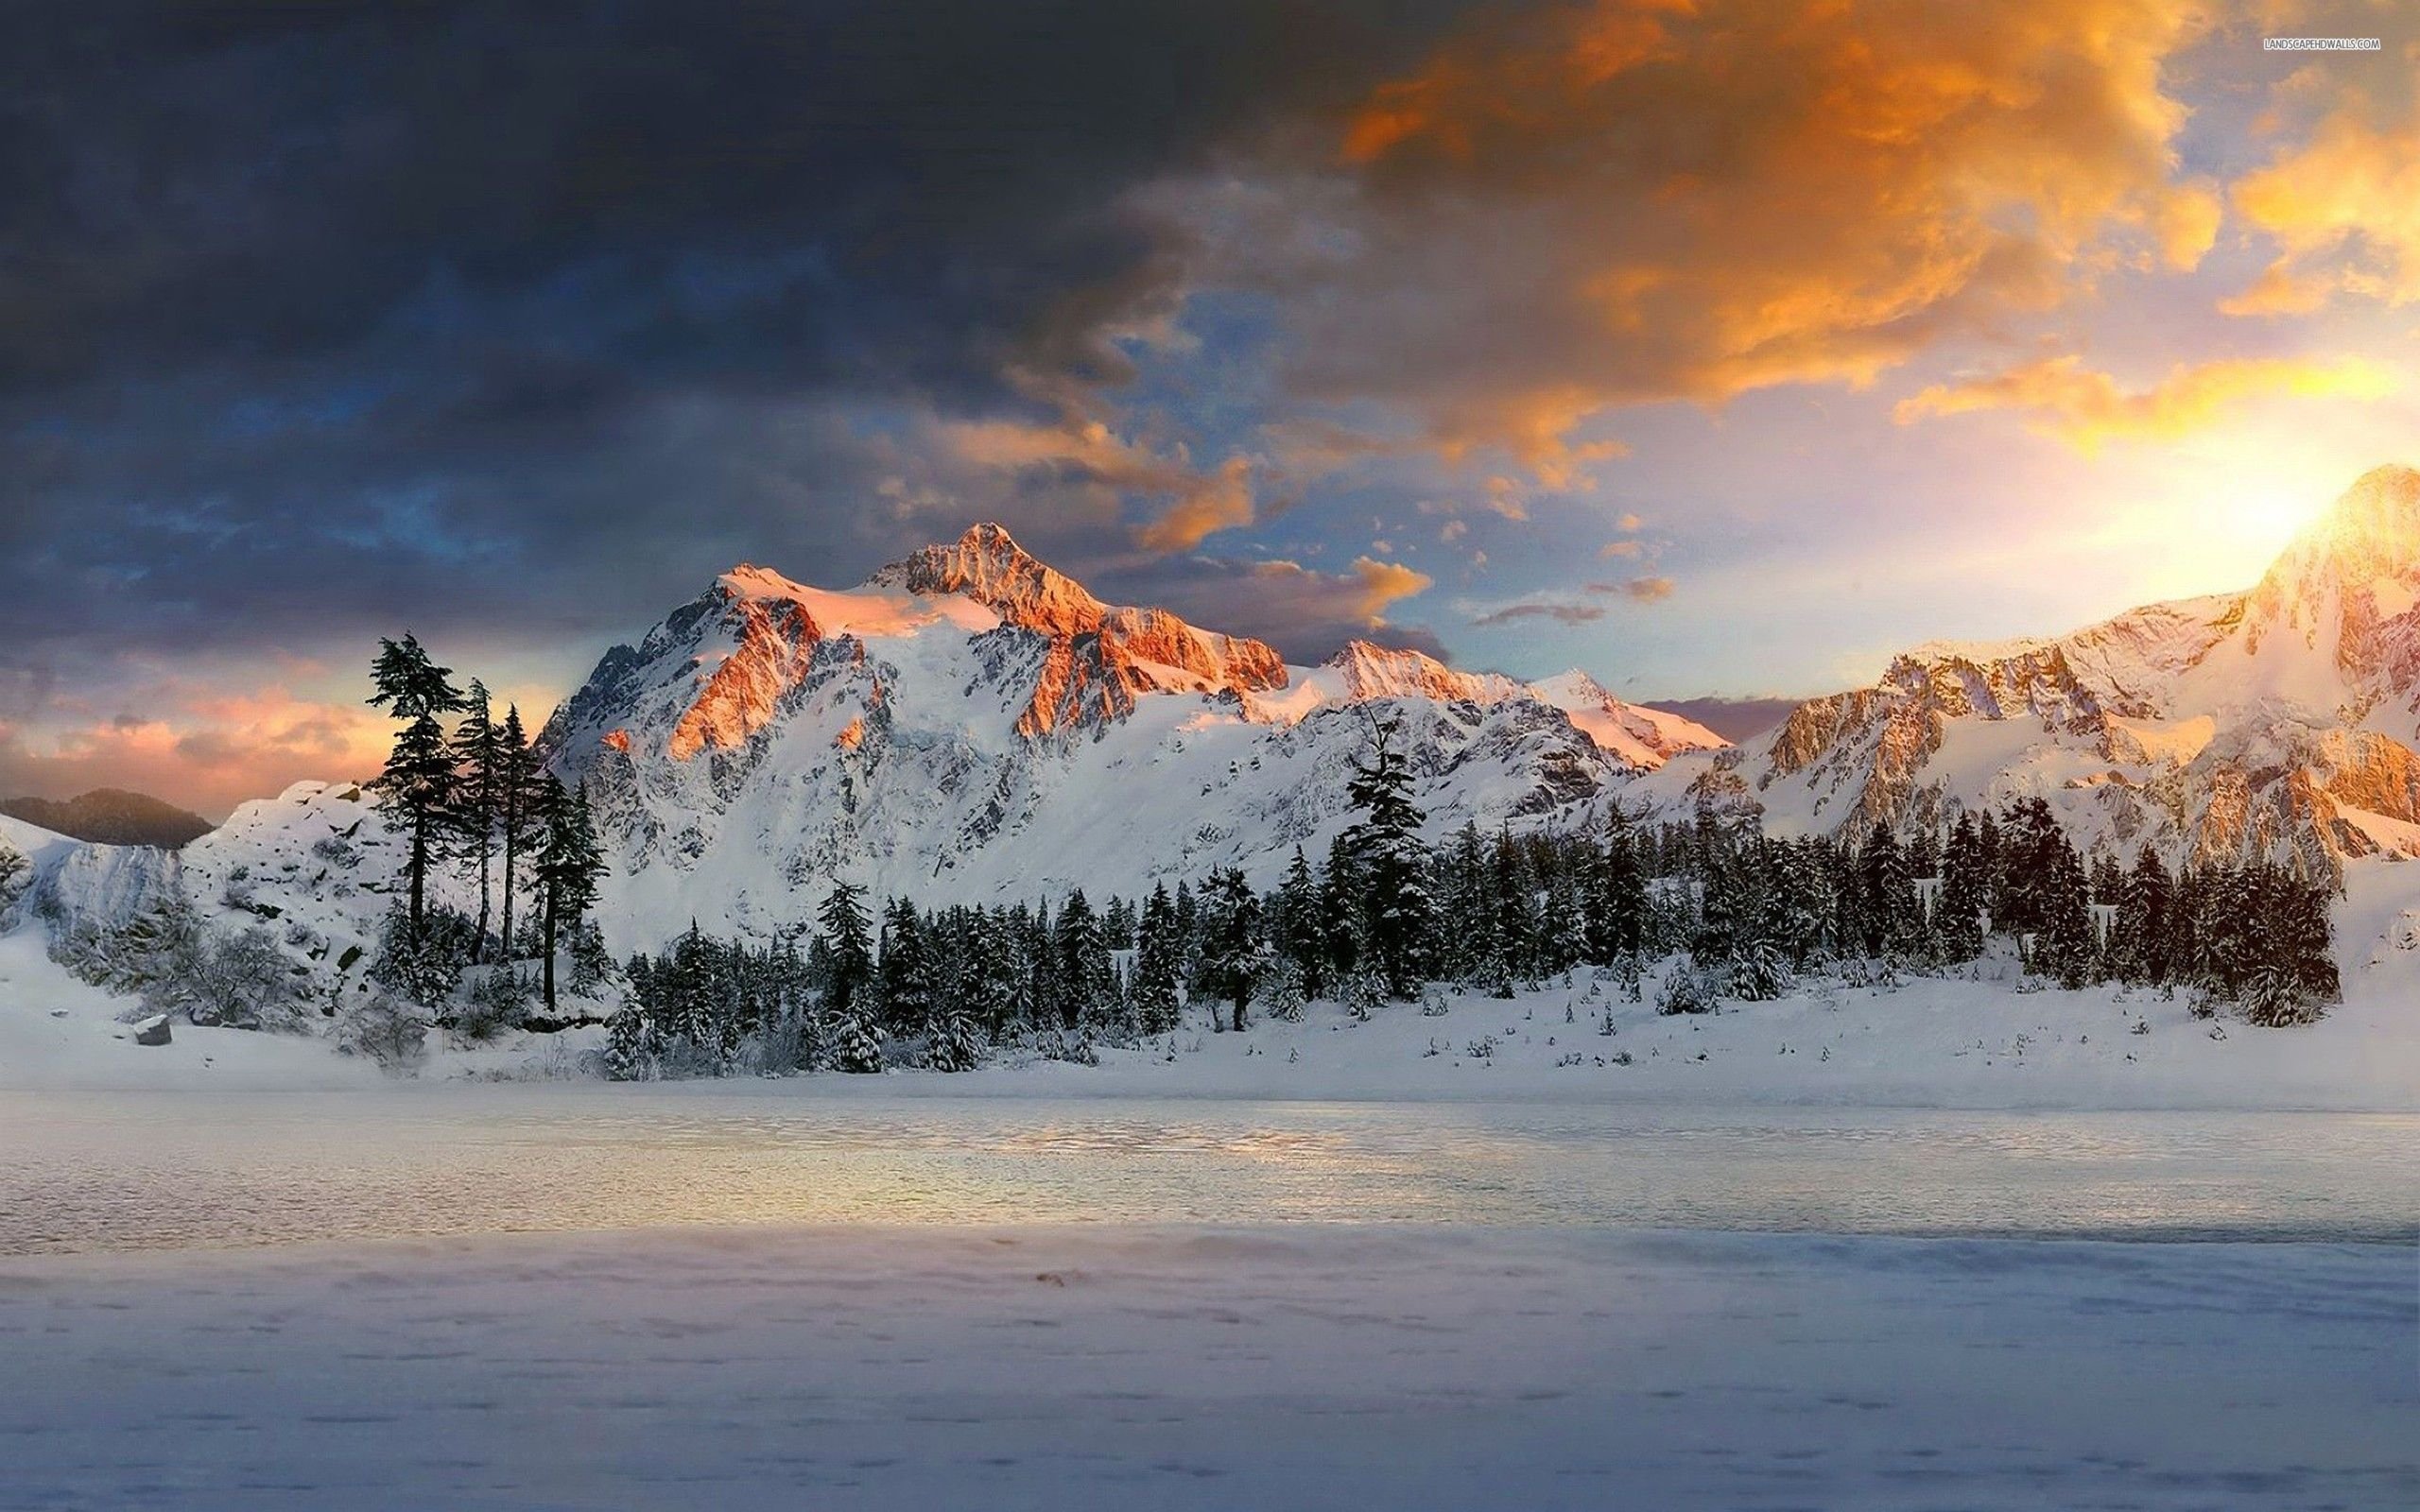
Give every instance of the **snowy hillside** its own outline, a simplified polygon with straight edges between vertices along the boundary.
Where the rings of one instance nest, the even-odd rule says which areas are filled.
[[[1357,642],[1322,667],[1288,666],[1262,642],[1199,629],[1162,610],[1108,606],[987,524],[949,546],[925,548],[849,591],[812,589],[761,567],[738,567],[632,644],[613,649],[549,724],[542,741],[559,776],[587,782],[615,864],[600,913],[618,949],[652,946],[698,917],[754,934],[802,919],[836,876],[940,902],[1058,894],[1076,886],[1128,894],[1233,864],[1266,884],[1300,845],[1316,857],[1347,821],[1344,783],[1375,718],[1400,718],[1434,835],[1471,820],[1488,829],[1571,812],[1679,752],[1720,747],[1720,737],[1680,716],[1627,705],[1578,672],[1533,686]]]
[[[1737,748],[1679,758],[1636,784],[1634,797],[1664,815],[1685,815],[1703,802],[1761,814],[1769,828],[1785,833],[1940,822],[1959,809],[2042,796],[2070,823],[2127,852],[2149,842],[2172,857],[2293,852],[2323,865],[2368,854],[2420,852],[2420,471],[2386,466],[2363,475],[2250,590],[2141,608],[2062,637],[1989,644],[1928,644],[1898,656],[1877,684],[1804,702],[1779,728]]]

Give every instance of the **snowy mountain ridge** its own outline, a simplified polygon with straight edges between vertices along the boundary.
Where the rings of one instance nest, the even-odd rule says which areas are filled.
[[[628,645],[614,647],[547,725],[541,741],[558,776],[587,783],[615,864],[602,912],[610,939],[645,945],[698,916],[756,933],[796,923],[836,876],[922,898],[977,900],[1082,888],[1132,892],[1231,864],[1268,881],[1300,845],[1317,852],[1347,823],[1344,782],[1377,717],[1400,719],[1434,830],[1532,821],[1585,804],[1678,752],[1721,747],[1721,738],[1684,717],[1626,703],[1578,672],[1537,684],[1450,668],[1423,654],[1354,642],[1321,667],[1289,666],[1264,642],[1196,627],[1164,610],[1108,605],[987,524],[891,564],[852,590],[813,589],[763,567],[739,566]]]
[[[1684,758],[1639,781],[1634,793],[1651,811],[1680,816],[1703,804],[1754,814],[1785,833],[1944,822],[1956,811],[2041,796],[2089,834],[2127,850],[2148,842],[2174,857],[2290,853],[2325,867],[2367,854],[2420,855],[2420,471],[2376,468],[2300,534],[2252,589],[2145,606],[2063,636],[1987,644],[1928,643],[1897,656],[1876,684],[1802,702],[1778,728],[1732,750]]]

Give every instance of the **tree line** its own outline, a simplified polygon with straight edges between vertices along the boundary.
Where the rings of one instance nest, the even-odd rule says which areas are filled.
[[[2255,1023],[2306,1022],[2338,993],[2329,944],[2334,881],[2266,861],[2168,868],[2148,846],[2125,868],[2105,851],[2089,862],[2046,802],[2036,799],[1904,836],[1882,825],[1858,837],[1777,837],[1704,811],[1690,823],[1640,826],[1615,802],[1582,827],[1488,833],[1472,825],[1431,846],[1394,724],[1377,719],[1347,789],[1356,816],[1316,862],[1298,848],[1275,885],[1261,892],[1234,868],[1097,904],[1080,888],[1056,901],[923,908],[836,882],[807,925],[770,944],[717,939],[696,925],[657,954],[630,959],[626,1000],[609,1020],[608,1072],[618,1078],[795,1070],[873,1072],[893,1063],[963,1071],[1001,1046],[1088,1062],[1102,1044],[1140,1045],[1180,1032],[1240,1032],[1257,1019],[1298,1019],[1310,1001],[1334,1001],[1365,1019],[1393,1002],[1437,1006],[1444,988],[1505,996],[1573,970],[1599,969],[1640,994],[1650,963],[1668,960],[1655,1007],[1680,1014],[1781,996],[1808,972],[1841,971],[1867,981],[1900,972],[1952,973],[1993,953],[2066,988],[2106,982],[2189,992],[2202,1012],[2234,1001]]]

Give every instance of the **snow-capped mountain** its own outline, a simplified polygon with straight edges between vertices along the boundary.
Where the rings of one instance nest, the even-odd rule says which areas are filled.
[[[601,914],[616,945],[649,945],[694,916],[765,930],[804,918],[838,876],[933,901],[1054,894],[1074,886],[1130,893],[1231,864],[1267,882],[1300,845],[1317,854],[1348,821],[1344,783],[1376,717],[1399,718],[1434,830],[1530,821],[1573,809],[1679,752],[1721,747],[1720,738],[1686,718],[1625,703],[1578,672],[1537,684],[1455,670],[1421,654],[1356,643],[1321,667],[1289,666],[1265,643],[1194,627],[1167,610],[1111,606],[1027,553],[998,525],[977,525],[952,545],[925,547],[847,591],[810,588],[760,566],[738,566],[631,644],[614,648],[547,726],[542,742],[558,775],[587,783],[615,864]]]
[[[2420,855],[2420,471],[2385,466],[2368,473],[2300,535],[2251,590],[2143,607],[2061,637],[1989,644],[1930,644],[1898,656],[1876,684],[1803,702],[1778,729],[1730,750],[1675,761],[1639,783],[1635,795],[1668,815],[1704,803],[1760,813],[1769,826],[1788,833],[1944,820],[1958,809],[2039,796],[2127,853],[2149,842],[2176,856],[2294,851],[2316,863],[2380,852]]]

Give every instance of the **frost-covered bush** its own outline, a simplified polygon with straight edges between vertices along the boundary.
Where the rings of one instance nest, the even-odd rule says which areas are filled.
[[[455,1030],[466,1040],[483,1041],[526,1025],[535,988],[527,977],[510,968],[496,968],[482,974],[467,994],[467,1001],[455,1017]]]
[[[1253,1005],[1262,1017],[1290,1022],[1301,1022],[1306,1005],[1306,999],[1299,969],[1289,957],[1279,956],[1254,986]]]
[[[357,859],[358,851],[350,840],[340,835],[331,834],[315,841],[311,848],[311,854],[320,860],[336,866],[350,866]]]
[[[6,842],[0,842],[0,921],[5,921],[15,904],[21,901],[30,886],[32,873],[30,861]]]
[[[948,1073],[973,1071],[981,1063],[984,1046],[981,1033],[973,1016],[955,1004],[937,1015],[926,1045],[925,1064],[934,1071]]]
[[[2257,971],[2247,985],[2243,999],[2245,1021],[2259,1027],[2292,1027],[2313,1022],[2325,1015],[2325,1002],[2286,969],[2272,967]]]
[[[307,1015],[308,972],[284,954],[268,929],[256,926],[212,941],[194,941],[184,969],[177,977],[155,984],[146,997],[159,1011],[181,1007],[195,1024],[252,1029],[296,1027]]]
[[[340,1053],[361,1056],[390,1071],[402,1073],[415,1069],[424,1057],[428,1023],[415,1008],[382,992],[372,992],[342,1016],[334,1039]]]
[[[1675,962],[1658,996],[1656,1010],[1661,1015],[1704,1014],[1713,1011],[1717,1005],[1716,996],[1700,970],[1689,961]]]
[[[1376,1010],[1386,1000],[1385,983],[1378,973],[1366,968],[1357,968],[1344,977],[1340,995],[1340,1002],[1348,1013],[1357,1020],[1367,1021],[1373,1018]]]
[[[475,925],[458,912],[436,907],[425,912],[423,931],[415,937],[406,911],[391,907],[382,922],[379,944],[369,973],[372,981],[423,1008],[440,1008],[451,998],[470,963],[476,944]]]
[[[1760,1002],[1775,1000],[1787,994],[1794,985],[1794,978],[1788,962],[1773,946],[1759,944],[1743,950],[1731,963],[1730,983],[1732,996],[1744,1001]]]

